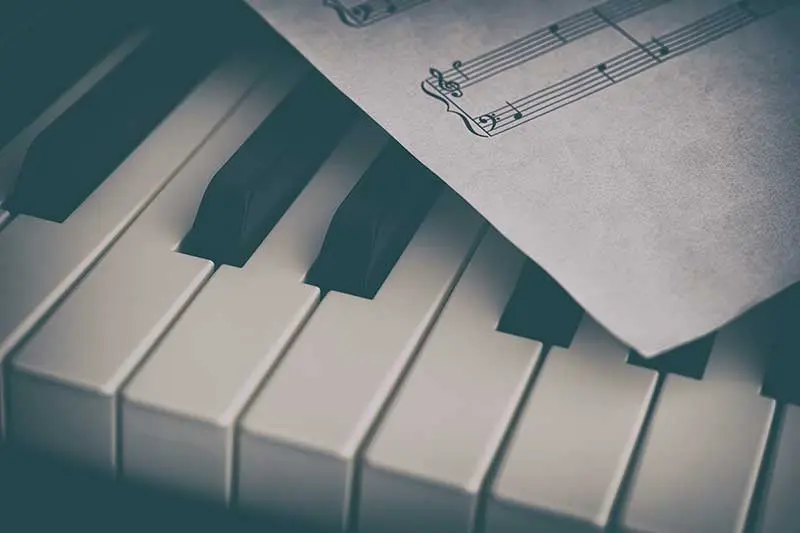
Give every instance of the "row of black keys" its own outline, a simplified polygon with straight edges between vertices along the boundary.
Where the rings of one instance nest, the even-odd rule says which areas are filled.
[[[3,207],[13,214],[23,214],[61,223],[78,207],[226,55],[249,38],[257,39],[260,28],[253,13],[221,9],[204,18],[193,12],[189,23],[180,23],[185,17],[161,13],[148,14],[159,27],[157,32],[50,125],[31,144],[12,192]],[[223,264],[242,266],[325,160],[357,116],[356,108],[318,73],[310,74],[271,114],[212,180],[201,202],[192,230],[181,245],[181,251]],[[441,184],[397,144],[382,154],[340,207],[319,258],[309,275],[314,284],[367,297],[373,297],[431,205]],[[21,108],[32,107],[27,99],[18,96]],[[120,31],[116,40],[121,40],[126,32]],[[247,35],[248,23],[254,35]]]
[[[2,112],[13,110],[0,126],[0,146],[95,62],[137,24],[148,22],[158,27],[154,35],[37,137],[29,150],[16,185],[4,206],[8,211],[60,222],[66,219],[144,139],[233,48],[266,32],[255,15],[237,4],[194,6],[191,18],[179,1],[167,11],[142,2],[139,7],[112,13],[93,0],[82,0],[64,5],[46,0],[31,3],[15,0],[0,8],[0,21],[17,10],[18,25],[0,24],[0,73],[16,82],[3,85]],[[313,72],[275,110],[214,177],[204,195],[191,231],[181,246],[181,252],[213,260],[216,264],[243,265],[327,158],[357,115],[357,109],[319,74]],[[312,285],[368,298],[374,297],[439,193],[440,181],[395,143],[380,155],[336,211],[318,257],[305,280]],[[546,345],[568,347],[584,311],[534,262],[527,263],[497,329],[541,341]],[[797,359],[781,340],[797,298],[788,295],[775,314],[774,355],[767,366],[763,394],[800,404],[795,377],[799,375]],[[713,341],[713,334],[655,359],[645,359],[632,351],[630,363],[701,380]],[[66,67],[49,71],[39,65],[24,63],[12,51],[29,60],[59,46],[47,32],[56,30],[84,36],[66,49]],[[75,23],[68,30],[54,20]],[[16,77],[14,67],[24,74]]]

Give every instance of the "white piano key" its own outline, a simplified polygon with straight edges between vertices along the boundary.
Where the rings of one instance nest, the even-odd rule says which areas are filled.
[[[760,533],[784,533],[796,530],[800,524],[800,508],[798,504],[797,487],[800,487],[800,407],[793,405],[787,405],[783,417],[779,432],[772,469],[766,490],[766,494],[758,527],[755,529]]]
[[[123,461],[124,477],[171,488],[220,502],[230,503],[235,423],[245,404],[284,351],[285,345],[319,302],[319,289],[302,282],[322,243],[328,224],[336,209],[388,140],[387,136],[368,119],[362,118],[332,154],[245,265],[241,268],[222,266],[164,339],[123,393]]]
[[[762,307],[725,327],[716,336],[703,379],[695,380],[677,375],[667,375],[657,401],[649,428],[633,473],[631,485],[622,513],[622,530],[632,532],[650,532],[695,531],[707,533],[739,533],[743,531],[776,402],[759,395],[763,373],[761,365],[769,348],[760,321],[765,317]]]
[[[118,426],[116,418],[117,395],[123,384],[177,315],[213,271],[212,262],[174,252],[190,228],[202,195],[211,178],[285,95],[307,68],[298,58],[267,75],[202,147],[180,170],[175,177],[64,301],[12,360],[8,378],[10,405],[10,435],[13,440],[101,471],[113,473],[117,464],[116,441]],[[240,64],[223,85],[207,96],[212,99],[230,93],[235,86],[256,84],[250,68]]]
[[[38,135],[112,70],[140,46],[151,33],[150,29],[142,29],[133,33],[120,44],[104,59],[95,66],[54,102],[37,118],[12,139],[9,143],[0,149],[0,205],[6,199],[14,184],[19,173],[25,155],[30,145]],[[0,210],[0,227],[3,222],[3,214],[7,212]]]
[[[523,262],[523,255],[492,230],[484,239],[448,301],[405,380],[388,409],[364,455],[361,480],[358,525],[362,533],[440,531],[456,533],[473,531],[479,500],[487,474],[540,357],[541,343],[499,332],[495,329],[514,287]]]
[[[331,291],[322,302],[244,417],[241,425],[238,492],[240,508],[262,511],[331,529],[347,530],[356,456],[361,444],[422,338],[456,282],[484,226],[479,215],[450,191],[443,190],[373,300]]]
[[[199,85],[105,181],[62,224],[23,215],[15,217],[0,234],[0,292],[4,300],[0,310],[0,374],[5,358],[30,331],[71,288],[146,207],[197,148],[214,130],[255,81],[264,67],[262,61],[254,61],[246,54],[226,62]]]
[[[512,439],[503,459],[486,507],[486,533],[602,531],[608,524],[613,504],[643,423],[658,380],[657,372],[626,364],[628,349],[585,314],[570,347],[551,349],[516,425]]]

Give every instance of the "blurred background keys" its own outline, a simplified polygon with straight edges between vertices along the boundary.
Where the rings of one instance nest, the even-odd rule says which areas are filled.
[[[785,403],[800,405],[800,344],[797,331],[800,324],[800,285],[795,285],[774,298],[770,305],[771,350],[765,362],[764,379],[762,385],[761,394]]]
[[[192,228],[182,246],[182,252],[211,260],[217,264],[225,264],[242,267],[308,182],[348,129],[356,115],[356,108],[319,74],[315,72],[308,75],[298,88],[289,95],[216,175],[205,192]]]
[[[800,388],[797,383],[800,376],[800,359],[796,345],[793,350],[782,347],[776,347],[775,351],[768,357],[762,390],[762,395],[790,404],[800,405]]]
[[[68,2],[35,0],[28,2],[3,0],[0,10],[0,114],[0,147],[6,144],[22,128],[29,123],[124,38],[127,33],[143,21],[151,2],[106,2],[102,0],[73,0]]]
[[[340,206],[332,220],[321,250],[306,279],[307,283],[320,287],[323,291],[332,290],[366,298],[373,298],[417,229],[441,189],[441,181],[401,147],[395,144],[385,150]]]
[[[53,3],[52,0],[4,0],[0,5],[0,49],[5,43],[14,34],[25,29],[37,19],[42,13],[46,11],[49,5]]]
[[[505,309],[498,326],[499,331],[537,340],[548,346],[558,345],[565,348],[569,347],[583,313],[582,308],[542,268],[532,261],[527,260],[513,293]]]
[[[214,66],[231,48],[231,40],[210,31],[212,18],[204,16],[190,22],[188,28],[166,25],[39,135],[29,149],[16,185],[5,206],[6,210],[62,223],[138,145]]]

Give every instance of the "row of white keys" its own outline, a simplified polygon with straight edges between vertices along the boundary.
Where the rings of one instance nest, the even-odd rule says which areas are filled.
[[[29,146],[37,136],[107,74],[141,45],[150,33],[149,29],[143,28],[133,33],[108,55],[54,102],[35,120],[25,128],[0,150],[0,232],[11,220],[11,214],[1,207],[14,185]],[[3,363],[11,348],[11,341],[8,347],[3,348],[3,332],[12,329],[14,320],[9,321],[10,325],[4,327],[5,315],[0,310],[0,439],[2,441],[5,433],[4,380]],[[13,344],[28,330],[35,317],[33,317],[14,338]],[[0,266],[0,273],[4,267]],[[11,305],[4,302],[4,306]]]
[[[440,194],[373,300],[332,291],[328,293],[242,420],[240,437],[239,506],[247,510],[261,511],[335,530],[348,529],[358,455],[361,445],[407,365],[453,287],[468,260],[484,225],[482,218],[451,191],[444,190]]]
[[[232,468],[235,424],[246,402],[279,359],[288,343],[319,301],[320,289],[302,283],[318,252],[333,213],[389,139],[370,121],[361,117],[243,267],[222,266],[183,314],[125,390],[122,411],[123,473],[126,478],[155,484],[226,504],[230,502],[233,477]]]
[[[358,525],[362,533],[435,531],[468,533],[474,529],[485,479],[523,394],[541,357],[542,343],[496,331],[504,308],[513,291],[524,260],[524,256],[495,231],[490,230],[484,237],[419,353],[405,380],[388,409],[364,455],[360,491]]]
[[[16,216],[0,233],[0,292],[4,300],[0,310],[0,363],[113,243],[145,208],[191,155],[208,137],[255,81],[264,66],[242,55],[226,61],[194,90],[102,184],[62,224],[24,215]]]
[[[188,116],[164,143],[163,150],[170,151],[197,123],[204,124],[206,116],[201,112],[236,94],[244,96],[237,107],[107,253],[12,360],[8,379],[11,438],[25,445],[51,452],[55,455],[112,474],[117,466],[117,396],[123,384],[167,327],[213,271],[213,263],[174,251],[190,228],[207,183],[308,69],[299,55],[284,49],[267,64],[241,59],[228,64],[205,88],[205,94],[193,96],[199,116]],[[267,71],[261,82],[256,85],[260,73]]]
[[[613,505],[659,379],[655,371],[626,364],[628,350],[585,313],[569,349],[555,347],[549,352],[517,424],[490,494],[486,512],[486,533],[518,533],[530,531],[534,527],[543,533],[601,531],[608,525]]]
[[[800,506],[798,505],[797,488],[800,484],[800,406],[788,404],[783,412],[777,437],[778,441],[774,450],[774,456],[757,529],[758,533],[784,533],[796,530],[800,523]]]
[[[8,196],[19,173],[24,158],[29,146],[37,136],[107,74],[140,46],[150,33],[150,29],[140,29],[129,36],[106,57],[88,72],[69,89],[48,107],[45,111],[4,146],[0,151],[0,206]],[[11,219],[10,214],[0,207],[0,230]]]
[[[766,315],[762,306],[720,330],[716,335],[702,380],[696,380],[673,374],[666,376],[639,456],[634,467],[630,486],[621,514],[621,529],[630,532],[653,532],[694,531],[706,533],[740,533],[744,529],[776,402],[759,394],[763,377],[763,365],[769,345],[764,324]]]

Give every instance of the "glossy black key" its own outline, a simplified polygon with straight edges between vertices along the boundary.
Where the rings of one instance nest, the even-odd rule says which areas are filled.
[[[506,306],[498,326],[499,331],[537,340],[546,345],[553,346],[569,347],[584,311],[559,284],[534,262],[529,260],[524,265],[514,291]]]
[[[653,358],[644,358],[638,352],[631,350],[628,357],[627,362],[634,365],[666,373],[676,374],[699,380],[703,377],[714,341],[715,333],[713,333]]]
[[[319,254],[308,273],[306,282],[326,290],[334,290],[366,298],[373,298],[419,226],[441,189],[440,180],[397,144],[393,144],[382,153],[348,195],[334,214]]]
[[[74,0],[67,2],[40,2],[33,2],[19,17],[27,20],[19,26],[10,28],[5,38],[0,41],[0,111],[0,146],[4,145],[17,133],[34,119],[61,94],[71,86],[139,24],[147,11],[148,0],[141,2],[109,2],[102,0]]]
[[[356,116],[356,107],[319,74],[313,72],[279,105],[214,177],[205,192],[192,228],[180,249],[183,253],[206,258],[220,264],[243,266],[257,247],[312,177],[337,144]]]
[[[192,22],[179,25],[167,25],[138,49],[39,135],[31,145],[12,193],[4,207],[9,211],[61,222],[86,198],[187,95],[196,84],[204,78],[229,50],[232,39],[216,39],[211,22],[198,23]]]
[[[800,405],[800,284],[796,284],[768,302],[770,314],[771,335],[769,355],[766,362],[766,369],[762,386],[762,395],[773,398],[779,401]]]
[[[18,32],[24,31],[37,20],[37,18],[43,15],[54,2],[54,0],[3,0],[0,4],[0,48]]]
[[[794,349],[786,349],[782,347],[776,347],[775,351],[771,353],[767,363],[765,375],[762,387],[762,395],[784,402],[800,405],[800,352],[795,345]]]

